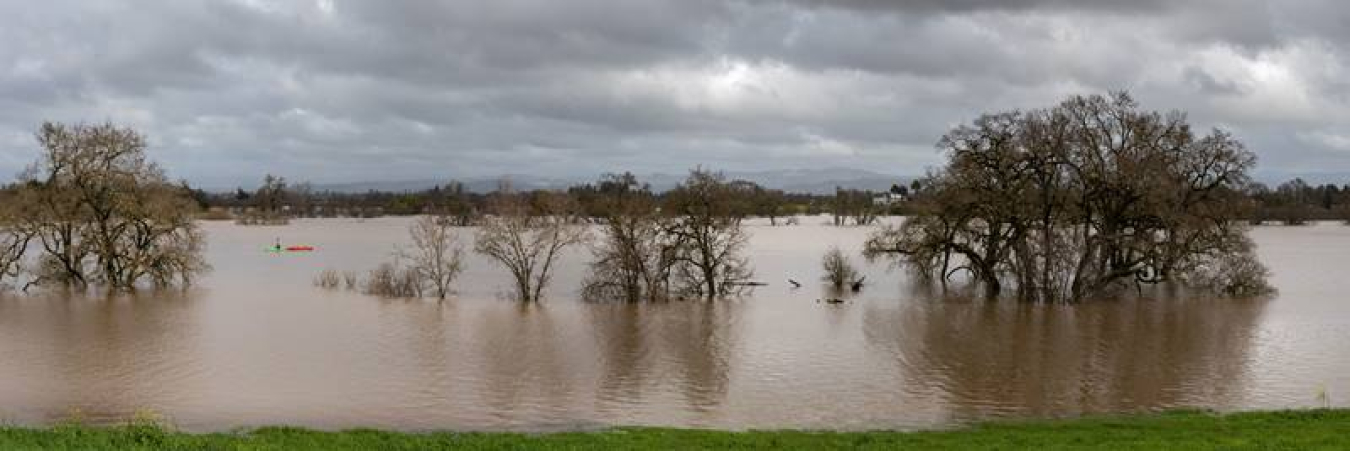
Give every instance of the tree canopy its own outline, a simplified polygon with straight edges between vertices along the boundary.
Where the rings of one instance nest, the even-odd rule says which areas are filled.
[[[20,183],[7,191],[3,244],[35,243],[31,246],[7,247],[10,251],[0,261],[0,270],[11,276],[20,275],[25,247],[39,253],[27,284],[55,284],[82,287],[96,284],[116,289],[131,289],[144,282],[161,286],[180,282],[186,284],[192,276],[208,268],[201,255],[205,243],[192,218],[198,208],[188,189],[169,181],[160,167],[145,157],[146,138],[134,130],[107,124],[96,125],[43,123],[36,136],[44,152],[20,177]]]
[[[1249,204],[1242,194],[1256,157],[1239,141],[1220,129],[1201,135],[1194,132],[1183,114],[1143,111],[1127,93],[1073,97],[1049,109],[988,114],[948,132],[937,145],[950,157],[946,166],[926,177],[915,194],[915,214],[896,227],[887,227],[872,236],[867,245],[869,256],[897,255],[920,275],[945,285],[957,275],[982,286],[986,294],[995,297],[1011,286],[1019,298],[1041,300],[1078,300],[1123,287],[1176,281],[1238,296],[1266,291],[1265,269],[1254,257],[1253,246],[1239,220]]]

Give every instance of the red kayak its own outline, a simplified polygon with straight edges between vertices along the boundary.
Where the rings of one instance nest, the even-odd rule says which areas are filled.
[[[315,248],[311,246],[289,246],[284,249],[287,251],[315,251]]]

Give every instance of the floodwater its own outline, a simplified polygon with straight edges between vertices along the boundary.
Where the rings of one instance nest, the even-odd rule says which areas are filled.
[[[1350,397],[1350,305],[1346,298],[1350,227],[1329,223],[1306,227],[1262,227],[1252,232],[1280,294],[1266,300],[1212,300],[1165,293],[1067,306],[945,299],[925,293],[884,263],[868,264],[856,255],[869,229],[824,227],[824,218],[808,218],[799,226],[752,226],[750,253],[757,278],[769,284],[740,299],[647,304],[587,303],[576,298],[588,251],[580,249],[566,256],[542,303],[526,306],[506,299],[509,283],[502,268],[473,254],[448,301],[379,299],[351,292],[318,289],[310,282],[321,269],[364,271],[372,268],[406,237],[406,217],[368,220],[304,220],[285,227],[246,227],[206,222],[212,271],[191,290],[100,298],[52,293],[0,296],[0,422],[38,425],[74,417],[104,423],[151,411],[190,431],[282,424],[335,429],[363,426],[396,429],[582,429],[613,424],[724,428],[901,429],[936,427],[989,418],[1066,416],[1195,407],[1225,410],[1345,406]],[[868,286],[841,305],[816,302],[829,294],[820,285],[819,257],[833,244],[851,253],[867,277]],[[318,246],[314,253],[272,254],[261,250],[275,240]],[[792,290],[789,277],[806,285]]]

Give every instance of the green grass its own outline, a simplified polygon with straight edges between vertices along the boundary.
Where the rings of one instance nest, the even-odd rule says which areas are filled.
[[[0,450],[51,449],[92,450],[183,449],[228,450],[283,450],[306,449],[339,450],[511,449],[695,449],[1011,449],[1350,449],[1350,410],[1305,410],[1241,413],[1222,415],[1204,412],[1177,412],[1154,415],[1015,422],[985,423],[955,430],[908,432],[725,431],[653,428],[621,428],[603,431],[538,434],[496,433],[403,433],[368,430],[325,432],[283,427],[272,427],[236,433],[194,434],[175,432],[145,420],[115,427],[63,425],[40,429],[0,427]]]

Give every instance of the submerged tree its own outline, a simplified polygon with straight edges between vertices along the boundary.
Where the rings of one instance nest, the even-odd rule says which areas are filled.
[[[416,272],[419,285],[427,285],[422,291],[434,293],[437,298],[443,300],[450,292],[450,288],[454,279],[463,269],[462,257],[464,248],[460,244],[450,218],[437,216],[420,216],[409,228],[409,235],[413,245],[407,249],[401,249],[397,252],[400,257],[408,262],[411,270]]]
[[[746,281],[752,274],[747,260],[742,254],[749,237],[741,224],[745,215],[744,202],[735,187],[725,181],[722,175],[702,170],[694,170],[684,182],[666,194],[663,211],[672,217],[668,230],[679,243],[676,251],[673,272],[682,293],[700,296],[710,299],[728,294]]]
[[[670,280],[680,242],[670,230],[671,220],[661,215],[656,198],[647,185],[639,183],[632,174],[606,175],[597,185],[592,202],[592,214],[598,215],[602,233],[593,250],[593,258],[584,288],[586,298],[601,300],[622,300],[630,302],[666,299],[670,293]]]
[[[587,236],[586,230],[576,218],[576,207],[570,198],[562,194],[541,191],[531,196],[513,192],[507,186],[489,198],[488,215],[484,217],[475,244],[476,251],[498,261],[510,271],[514,279],[516,296],[519,300],[527,302],[538,301],[551,275],[552,267],[564,248],[584,242]]]
[[[188,190],[169,181],[160,168],[145,157],[145,138],[135,131],[107,124],[91,126],[44,123],[36,137],[44,150],[42,157],[25,171],[17,188],[11,193],[14,210],[7,226],[9,236],[33,240],[41,254],[31,284],[52,283],[75,286],[102,285],[115,289],[129,289],[144,281],[159,286],[189,282],[194,275],[208,268],[201,256],[205,243],[192,217],[197,208]]]
[[[20,200],[18,188],[11,188],[0,189],[0,287],[10,287],[9,281],[19,277],[23,268],[23,259],[32,238],[30,231],[22,225],[22,219],[18,213],[18,204]]]
[[[872,236],[867,243],[868,256],[897,254],[920,275],[943,283],[960,273],[983,286],[987,295],[998,295],[1005,285],[1014,286],[1020,298],[1046,300],[1079,300],[1117,287],[1177,281],[1241,296],[1265,291],[1265,269],[1256,259],[1240,219],[1248,205],[1242,194],[1255,158],[1240,142],[1218,129],[1198,137],[1181,114],[1142,111],[1126,93],[1107,96],[1073,97],[1050,109],[987,115],[951,131],[938,144],[951,157],[946,167],[928,176],[915,194],[916,214],[897,227],[888,227]]]
[[[641,184],[630,174],[606,176],[600,183],[587,189],[591,214],[597,216],[603,234],[593,250],[594,257],[585,286],[585,294],[591,299],[662,300],[673,296],[696,296],[710,299],[730,294],[744,284],[751,275],[747,260],[741,255],[748,237],[741,224],[744,217],[762,206],[757,204],[761,196],[772,194],[749,182],[727,182],[721,175],[695,169],[687,180],[658,200],[648,186]]]

